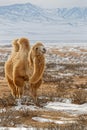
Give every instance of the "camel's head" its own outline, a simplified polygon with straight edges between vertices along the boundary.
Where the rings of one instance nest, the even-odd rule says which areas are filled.
[[[42,43],[41,42],[37,42],[32,48],[33,53],[36,55],[42,55],[46,53],[46,49]]]

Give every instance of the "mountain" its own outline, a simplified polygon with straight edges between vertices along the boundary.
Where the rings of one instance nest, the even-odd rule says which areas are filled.
[[[25,21],[40,22],[59,22],[61,20],[87,20],[87,8],[82,8],[76,7],[68,9],[69,8],[64,8],[48,9],[44,9],[37,6],[33,5],[29,3],[25,3],[27,4],[18,4],[7,6],[0,6],[0,18],[7,19],[13,21],[21,21],[19,20]]]
[[[44,9],[41,8],[36,6],[29,3],[25,4],[18,4],[7,6],[1,6],[0,9],[0,16],[2,16],[6,19],[8,19],[14,21],[18,21],[22,20],[25,21],[29,21],[33,20],[33,22],[46,21],[50,21],[51,19],[51,17],[47,17],[45,14],[45,13]]]
[[[47,9],[41,8],[35,5],[29,4],[31,3],[28,3],[24,4],[17,4],[6,6],[0,6],[0,44],[5,43],[11,43],[11,40],[24,36],[29,38],[32,42],[39,41],[39,40],[44,42],[47,43],[52,43],[63,42],[61,43],[68,42],[86,42],[87,40],[87,8],[73,7],[75,8],[63,8]]]

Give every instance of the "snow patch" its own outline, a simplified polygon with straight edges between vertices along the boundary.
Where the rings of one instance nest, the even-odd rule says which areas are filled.
[[[6,109],[4,108],[2,109],[0,109],[0,113],[5,112],[6,112]]]
[[[15,127],[17,128],[9,127],[10,128],[6,127],[0,127],[0,130],[36,130],[36,128],[31,127],[33,128],[29,127],[27,128],[21,127]]]
[[[17,110],[22,110],[20,111],[24,110],[23,111],[27,110],[31,110],[34,111],[38,109],[38,107],[32,105],[26,106],[28,105],[20,105],[22,106],[17,106],[12,108],[13,111],[14,109]]]
[[[39,117],[34,117],[32,118],[33,120],[43,123],[48,122],[52,123],[50,122],[57,124],[63,124],[70,123],[74,123],[74,121],[67,121],[55,120],[45,118]]]
[[[26,106],[28,105],[22,105],[21,103],[21,99],[16,99],[17,103],[17,106],[11,108],[11,110],[15,110],[13,109],[18,110],[25,111],[26,110],[30,110],[34,111],[38,109],[39,109],[39,107],[32,105]]]
[[[67,103],[55,102],[48,102],[50,103],[46,103],[48,104],[44,107],[50,109],[56,111],[54,110],[58,111],[62,111],[66,112],[77,115],[84,114],[86,114],[87,112],[87,103],[80,105],[73,104],[69,103],[65,102]]]
[[[59,73],[60,76],[73,76],[73,74],[72,73],[68,73],[64,74],[65,73]]]

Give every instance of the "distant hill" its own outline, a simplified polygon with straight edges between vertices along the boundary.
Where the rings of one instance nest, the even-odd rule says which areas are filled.
[[[5,43],[10,43],[13,39],[18,37],[18,38],[22,36],[29,37],[29,39],[33,42],[40,40],[48,43],[53,43],[62,42],[62,43],[66,42],[70,42],[74,43],[79,42],[87,42],[87,8],[73,7],[75,8],[63,8],[47,9],[41,8],[35,5],[28,3],[24,4],[17,4],[6,6],[0,6],[0,44]]]
[[[25,3],[27,4],[18,4],[7,6],[0,6],[0,17],[13,21],[21,21],[19,20],[26,21],[31,21],[32,19],[32,22],[55,22],[53,23],[57,22],[56,23],[60,21],[58,20],[75,20],[73,21],[78,20],[87,20],[87,8],[82,8],[76,7],[68,9],[69,8],[64,8],[48,9],[44,9],[37,6],[33,5],[29,3]]]

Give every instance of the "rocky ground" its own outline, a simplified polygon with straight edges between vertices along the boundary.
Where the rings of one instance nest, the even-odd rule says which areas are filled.
[[[87,130],[87,47],[81,47],[77,46],[71,47],[60,47],[56,46],[47,47],[46,61],[46,65],[44,74],[43,79],[43,83],[39,89],[38,92],[38,101],[41,106],[41,107],[36,106],[33,102],[32,98],[29,96],[29,92],[28,88],[25,88],[25,90],[23,98],[19,100],[17,99],[15,100],[11,95],[10,90],[4,77],[4,64],[8,57],[11,51],[11,47],[10,46],[6,46],[4,47],[0,47],[0,128],[3,129],[7,127],[18,127],[36,129],[42,128],[61,130]]]

